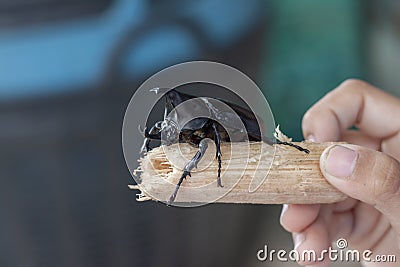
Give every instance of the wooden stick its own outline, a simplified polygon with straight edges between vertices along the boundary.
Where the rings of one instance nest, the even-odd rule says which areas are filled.
[[[321,174],[319,166],[320,156],[323,150],[334,143],[293,142],[293,144],[299,145],[310,150],[309,155],[294,148],[284,145],[276,145],[272,146],[260,142],[244,143],[223,143],[221,147],[222,155],[222,169],[221,178],[224,188],[218,187],[216,182],[218,166],[215,156],[215,147],[210,144],[207,152],[199,163],[197,168],[191,172],[192,176],[184,180],[176,198],[175,203],[200,202],[240,203],[263,204],[281,204],[285,203],[300,204],[331,203],[343,200],[347,197],[329,184]],[[140,166],[135,172],[136,176],[140,173],[141,184],[129,187],[133,189],[139,189],[143,192],[137,196],[139,201],[148,200],[155,200],[167,202],[174,190],[176,184],[182,173],[183,168],[195,153],[197,149],[186,144],[176,144],[169,146],[162,146],[154,149],[140,160]]]

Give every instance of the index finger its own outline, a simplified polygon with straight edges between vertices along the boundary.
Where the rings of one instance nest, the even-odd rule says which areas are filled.
[[[308,139],[314,139],[321,142],[326,141],[338,141],[342,132],[348,129],[354,125],[364,133],[372,137],[383,139],[393,135],[400,131],[400,121],[398,118],[400,115],[400,99],[382,91],[367,83],[359,80],[351,79],[345,81],[335,89],[329,93],[308,110],[303,118],[302,126],[304,137]]]

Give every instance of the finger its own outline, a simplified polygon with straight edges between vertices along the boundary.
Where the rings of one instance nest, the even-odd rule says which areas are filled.
[[[355,199],[349,197],[343,201],[332,204],[333,206],[333,212],[339,213],[348,211],[352,209],[357,205],[359,201]]]
[[[358,145],[334,145],[327,148],[320,157],[320,167],[323,174],[331,184],[349,196],[371,205],[376,208],[387,217],[394,228],[400,234],[400,165],[398,161],[383,153],[372,150],[359,146]]]
[[[329,234],[329,239],[332,241],[345,238],[347,240],[352,233],[354,226],[355,221],[355,217],[353,211],[349,210],[344,212],[338,213],[333,213],[333,214],[329,222],[326,223],[330,226],[327,227]]]
[[[349,143],[358,145],[366,147],[372,149],[380,151],[381,149],[381,139],[379,138],[373,137],[366,134],[364,132],[351,130],[347,130],[343,132],[342,131],[340,138],[341,141],[344,141]]]
[[[400,130],[400,120],[393,120],[393,114],[400,114],[400,100],[364,82],[357,80],[347,80],[334,90],[329,93],[312,107],[303,117],[302,127],[305,138],[313,137],[317,141],[336,141],[340,138],[340,133],[355,125],[362,131],[373,137],[380,138],[384,138],[393,135]]]
[[[398,133],[392,136],[387,138],[382,141],[382,151],[400,161],[400,150],[398,147],[400,143],[400,132],[398,132]]]
[[[298,253],[301,257],[299,259],[299,264],[303,265],[312,266],[329,266],[329,258],[327,255],[323,255],[322,251],[326,249],[330,246],[330,241],[328,229],[325,216],[332,211],[324,209],[313,223],[302,232],[293,234],[293,238],[295,246],[294,249],[298,251]],[[312,251],[312,254],[306,253],[306,249],[308,251]],[[325,256],[321,262],[321,255]]]
[[[289,232],[301,232],[313,222],[317,217],[320,209],[320,205],[316,204],[317,205],[307,205],[293,204],[289,205],[285,204],[282,209],[280,220],[281,225]]]
[[[386,216],[385,216],[373,207],[365,203],[359,202],[353,213],[354,217],[354,224],[352,232],[348,239],[351,248],[360,251],[370,250],[375,255],[394,255],[397,259],[400,255],[400,249],[395,245],[398,241],[399,236],[392,227]],[[387,263],[382,266],[398,266],[398,264],[393,264]]]
[[[359,202],[357,206],[353,211],[353,227],[349,236],[349,242],[351,243],[352,247],[361,251],[368,249],[371,250],[380,242],[383,236],[387,233],[389,228],[391,228],[390,224],[387,218],[378,211],[372,206],[363,202]]]

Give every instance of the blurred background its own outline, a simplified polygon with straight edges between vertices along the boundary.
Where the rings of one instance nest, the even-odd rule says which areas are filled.
[[[292,266],[296,264],[257,261],[256,252],[266,244],[273,249],[292,249],[291,236],[279,226],[280,206],[234,205],[215,204],[193,209],[170,208],[158,203],[136,203],[134,192],[128,190],[127,185],[133,182],[122,155],[121,142],[121,127],[125,109],[136,88],[151,75],[164,68],[177,63],[193,60],[211,60],[227,64],[239,69],[253,79],[265,93],[275,116],[275,120],[288,135],[301,140],[301,117],[312,104],[345,79],[352,77],[364,79],[396,95],[400,96],[400,3],[394,0],[374,1],[327,1],[200,0],[194,1],[134,0],[0,0],[0,165],[0,266]]]

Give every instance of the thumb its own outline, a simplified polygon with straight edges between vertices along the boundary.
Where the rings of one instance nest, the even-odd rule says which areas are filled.
[[[320,166],[323,174],[331,184],[344,193],[351,197],[371,205],[376,208],[389,219],[395,230],[400,234],[400,163],[393,158],[383,153],[377,151],[354,145],[342,144],[344,145],[334,145],[327,148],[322,154],[320,160]]]

